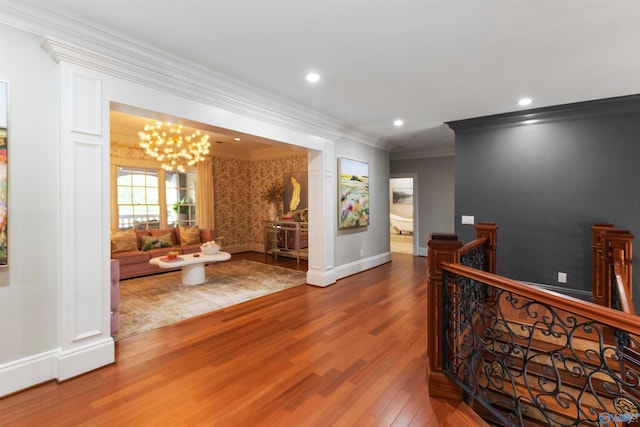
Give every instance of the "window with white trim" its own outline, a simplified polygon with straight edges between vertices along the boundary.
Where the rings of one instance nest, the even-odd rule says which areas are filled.
[[[160,229],[171,228],[181,225],[196,225],[195,208],[196,204],[195,191],[196,172],[190,172],[182,173],[165,171],[161,169],[155,169],[136,167],[116,166],[116,194],[118,218],[118,228],[122,230],[132,228],[141,229]]]

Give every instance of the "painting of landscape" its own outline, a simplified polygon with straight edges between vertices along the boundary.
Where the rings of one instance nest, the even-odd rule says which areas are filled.
[[[345,158],[338,158],[339,184],[339,229],[349,228],[364,227],[369,226],[369,182],[368,163]]]
[[[7,208],[7,181],[8,177],[7,172],[8,161],[7,154],[8,122],[8,86],[6,82],[0,82],[0,266],[7,265],[8,261],[7,226],[8,209]]]
[[[392,202],[395,204],[413,204],[413,188],[405,188],[401,189],[392,189]]]

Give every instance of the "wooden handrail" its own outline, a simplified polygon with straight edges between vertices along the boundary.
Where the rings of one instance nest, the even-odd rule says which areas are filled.
[[[621,329],[636,335],[640,336],[640,327],[637,316],[589,302],[530,285],[525,285],[517,281],[490,273],[484,272],[455,263],[444,262],[439,265],[444,270],[470,278],[490,285],[561,309],[590,319],[615,328]]]
[[[474,240],[466,244],[461,248],[459,250],[459,254],[462,255],[467,253],[482,246],[487,243],[488,243],[488,238],[486,237],[482,237]]]

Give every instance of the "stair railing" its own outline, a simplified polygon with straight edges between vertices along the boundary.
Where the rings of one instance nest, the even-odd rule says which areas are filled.
[[[613,419],[640,420],[640,363],[637,352],[629,350],[639,345],[640,327],[636,316],[621,312],[455,263],[441,263],[443,274],[442,329],[443,373],[464,392],[464,399],[469,405],[474,401],[481,405],[478,412],[489,421],[506,426],[547,425],[559,426],[604,425],[603,420]]]
[[[496,273],[497,228],[496,223],[486,222],[480,222],[475,226],[476,232],[476,239],[466,245],[459,241],[456,235],[443,233],[432,233],[428,245],[428,323],[429,327],[428,338],[428,345],[429,365],[427,373],[429,385],[429,392],[431,396],[447,399],[460,400],[462,396],[460,387],[450,380],[442,371],[443,351],[443,342],[441,332],[443,330],[442,295],[443,284],[442,280],[443,273],[439,263],[443,262],[462,263],[487,271]]]
[[[432,234],[429,244],[429,314],[429,392],[431,396],[458,400],[463,399],[485,418],[497,425],[552,425],[556,426],[609,425],[609,421],[623,421],[630,425],[640,424],[640,327],[630,299],[631,269],[631,234],[608,225],[594,233],[594,291],[597,276],[601,293],[594,292],[594,301],[606,302],[607,307],[587,302],[495,275],[497,225],[483,222],[477,226],[477,239],[465,246],[452,234]],[[608,307],[618,307],[623,313]]]

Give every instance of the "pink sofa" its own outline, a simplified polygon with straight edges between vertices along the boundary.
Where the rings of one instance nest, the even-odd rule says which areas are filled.
[[[119,313],[120,291],[119,287],[120,285],[120,277],[119,260],[111,259],[111,329],[111,335],[117,332],[119,328]]]
[[[149,264],[149,259],[160,256],[164,256],[170,251],[177,251],[183,254],[187,254],[200,252],[200,244],[182,245],[180,243],[178,227],[170,230],[137,230],[136,233],[138,237],[137,242],[138,250],[132,251],[111,253],[111,258],[119,261],[120,274],[119,279],[126,279],[152,274],[175,270],[179,270],[179,267],[175,269],[162,269],[155,265]],[[140,250],[141,246],[140,237],[144,235],[151,236],[159,236],[170,232],[173,246],[161,248],[152,249],[145,251]],[[205,229],[200,229],[200,238],[201,242],[216,240],[216,234],[215,230]]]

